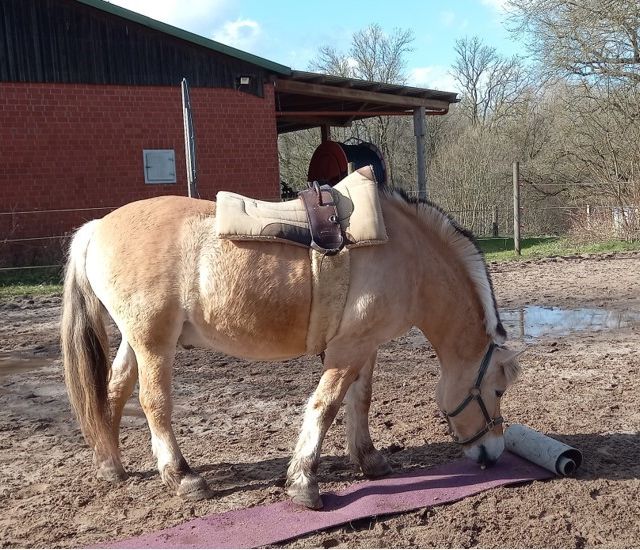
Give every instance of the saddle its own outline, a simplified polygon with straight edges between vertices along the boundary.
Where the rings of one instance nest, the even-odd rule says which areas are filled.
[[[388,241],[379,200],[377,185],[371,167],[364,167],[352,173],[332,188],[315,183],[308,189],[300,193],[298,199],[277,203],[253,199],[234,193],[222,191],[217,193],[216,232],[219,238],[240,241],[260,240],[265,241],[276,241],[311,248],[326,255],[335,254],[343,248],[380,244]]]

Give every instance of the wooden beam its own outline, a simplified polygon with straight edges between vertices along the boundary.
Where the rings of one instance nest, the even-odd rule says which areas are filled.
[[[330,98],[338,100],[360,101],[384,105],[399,106],[407,108],[424,107],[437,110],[450,108],[448,101],[396,95],[335,86],[322,85],[283,79],[276,79],[275,86],[276,92]]]
[[[359,116],[364,117],[387,116],[403,116],[412,115],[413,111],[392,111],[388,110],[382,111],[363,111],[359,110],[351,111],[321,110],[323,111],[313,110],[315,111],[276,111],[276,117],[288,119],[289,118],[298,118],[310,116],[347,117]]]
[[[293,126],[320,127],[327,125],[333,127],[339,127],[348,128],[352,126],[352,122],[345,119],[335,119],[324,117],[310,117],[306,118],[296,117],[294,118],[278,117],[277,121],[278,127]]]

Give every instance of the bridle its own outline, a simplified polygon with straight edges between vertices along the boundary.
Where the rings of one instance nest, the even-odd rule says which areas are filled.
[[[442,411],[448,423],[449,431],[455,442],[461,445],[465,445],[470,444],[478,440],[503,422],[503,416],[492,418],[489,414],[481,395],[481,391],[480,387],[489,365],[495,348],[498,346],[495,343],[491,342],[482,360],[474,386],[470,389],[469,394],[453,411],[449,413]],[[455,433],[450,419],[461,413],[472,401],[477,401],[486,422],[485,426],[481,430],[471,437],[464,439],[460,439]]]

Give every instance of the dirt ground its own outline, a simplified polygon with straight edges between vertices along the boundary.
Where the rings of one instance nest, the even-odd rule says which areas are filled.
[[[172,526],[194,517],[285,499],[284,475],[305,402],[319,379],[320,363],[314,358],[274,363],[252,363],[205,351],[180,351],[177,358],[174,425],[185,456],[216,490],[215,499],[189,504],[166,492],[156,472],[144,417],[135,397],[127,405],[122,433],[124,465],[133,475],[123,484],[112,486],[93,477],[90,453],[69,410],[62,378],[58,333],[60,297],[14,299],[0,304],[0,510],[0,547],[61,547],[94,545]],[[503,412],[508,420],[527,424],[580,448],[586,458],[577,476],[492,490],[453,504],[390,517],[364,520],[288,542],[287,547],[640,547],[640,323],[625,328],[544,336],[530,341],[521,361],[524,368],[520,381],[503,398]],[[414,331],[380,349],[371,417],[373,437],[397,471],[438,464],[457,458],[461,452],[449,439],[432,397],[439,370],[431,347]],[[500,308],[519,308],[528,305],[601,308],[640,313],[640,255],[621,254],[490,266]],[[339,489],[361,478],[344,457],[344,432],[341,413],[326,440],[320,472],[321,490]],[[512,347],[524,346],[524,342],[511,338]]]

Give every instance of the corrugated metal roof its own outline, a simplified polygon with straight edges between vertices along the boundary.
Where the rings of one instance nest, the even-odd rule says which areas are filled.
[[[293,70],[289,76],[291,80],[349,88],[413,97],[442,100],[451,103],[458,102],[457,93],[436,90],[396,84],[390,84],[336,76],[296,70]]]
[[[253,64],[280,75],[291,75],[291,68],[229,46],[220,43],[151,18],[102,0],[75,0],[81,3],[145,26],[212,50]]]

